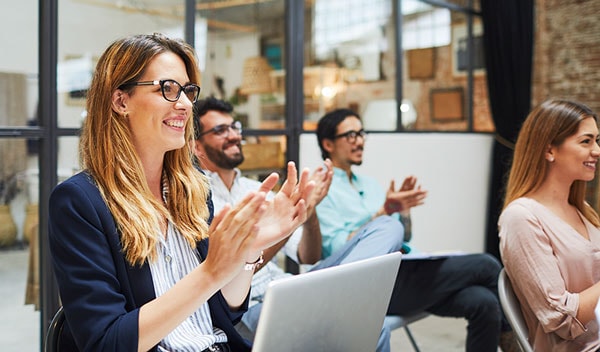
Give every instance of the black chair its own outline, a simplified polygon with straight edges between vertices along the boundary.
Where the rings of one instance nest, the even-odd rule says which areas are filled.
[[[62,305],[54,316],[51,322],[46,335],[44,343],[44,352],[56,352],[60,351],[60,339],[64,324],[65,317]]]

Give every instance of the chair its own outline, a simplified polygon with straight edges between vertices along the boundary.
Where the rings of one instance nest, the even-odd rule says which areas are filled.
[[[390,327],[391,330],[394,330],[398,328],[404,328],[405,331],[415,352],[421,352],[410,330],[409,325],[410,324],[417,321],[427,317],[431,314],[427,312],[421,312],[413,315],[407,316],[389,315],[385,317],[385,324]]]
[[[52,319],[50,324],[45,338],[44,347],[44,352],[56,352],[60,351],[60,338],[65,321],[65,317],[62,305]]]
[[[520,308],[520,304],[515,294],[514,293],[512,285],[506,273],[504,267],[499,274],[498,285],[498,291],[501,304],[506,317],[516,336],[519,344],[524,352],[534,352],[528,338],[528,329]]]

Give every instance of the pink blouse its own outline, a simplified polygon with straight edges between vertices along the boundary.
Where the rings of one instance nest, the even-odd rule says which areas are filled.
[[[536,351],[596,351],[600,346],[599,329],[597,319],[584,324],[576,318],[579,302],[579,293],[600,281],[600,230],[581,215],[590,237],[589,241],[550,210],[533,199],[519,198],[508,205],[501,215],[499,221],[500,251],[505,268],[521,304],[521,308],[529,330],[529,338]]]

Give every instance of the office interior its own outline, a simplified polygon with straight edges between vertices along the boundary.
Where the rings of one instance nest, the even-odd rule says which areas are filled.
[[[40,336],[44,336],[49,322],[60,303],[47,248],[47,199],[54,185],[79,171],[77,148],[79,128],[85,119],[85,95],[97,58],[112,40],[131,34],[159,32],[188,41],[195,46],[202,74],[201,97],[212,95],[230,101],[244,127],[246,162],[240,166],[245,173],[258,178],[272,171],[284,172],[285,161],[294,160],[302,167],[315,167],[321,162],[314,130],[321,115],[336,108],[351,108],[359,113],[369,134],[361,171],[376,177],[384,184],[415,174],[431,192],[427,206],[414,211],[415,246],[424,250],[496,251],[494,214],[501,197],[500,187],[519,124],[531,107],[551,96],[579,100],[600,112],[600,24],[594,14],[600,13],[600,0],[559,1],[545,0],[262,0],[23,0],[7,4],[0,14],[1,42],[4,49],[0,64],[0,256],[15,251],[27,251],[28,279],[22,302],[38,311]],[[511,75],[500,76],[490,63],[515,65]],[[588,201],[598,207],[597,180],[590,183]],[[507,39],[519,40],[520,47],[503,46]],[[511,18],[502,25],[494,22],[490,10],[498,18]],[[490,33],[505,41],[490,46]],[[490,92],[507,89],[501,100]]]

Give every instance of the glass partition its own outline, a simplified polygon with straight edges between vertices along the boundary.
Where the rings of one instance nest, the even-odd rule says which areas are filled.
[[[489,112],[483,55],[482,36],[482,25],[479,17],[473,15],[472,57],[469,50],[468,39],[469,20],[465,13],[444,8],[432,6],[416,0],[407,0],[402,2],[403,18],[403,99],[401,107],[403,123],[407,129],[450,131],[467,131],[471,130],[481,132],[489,132],[495,129]],[[473,69],[473,85],[469,86],[469,60]],[[472,111],[468,105],[473,102]]]
[[[243,123],[245,129],[260,130],[276,130],[285,128],[285,110],[284,23],[284,0],[273,1],[229,2],[198,2],[196,7],[197,11],[197,20],[203,21],[207,24],[206,37],[206,50],[198,53],[207,62],[203,70],[202,95],[207,96],[211,95],[228,101],[233,105],[238,117]]]
[[[395,96],[395,83],[394,24],[391,0],[317,0],[306,2],[313,5],[309,7],[310,15],[306,17],[306,24],[310,37],[306,39],[304,79],[305,115],[304,125],[306,129],[314,128],[318,119],[331,110],[344,107],[352,109],[363,115],[368,112],[370,102],[376,100],[393,100]],[[389,119],[381,114],[373,119],[368,113],[365,120],[365,127],[369,129],[379,129],[384,128],[376,123],[385,119],[391,122],[391,129],[395,129],[396,121],[395,111],[390,111]]]
[[[395,4],[390,0],[365,1],[317,0],[306,2],[307,12],[306,25],[311,28],[306,39],[305,53],[304,86],[305,128],[310,129],[325,112],[337,108],[350,108],[361,114],[366,129],[373,131],[417,130],[424,131],[470,131],[487,132],[495,130],[488,109],[482,42],[482,26],[475,8],[469,9],[473,2],[457,1],[441,6],[431,5],[429,1],[403,0]],[[469,15],[472,16],[473,39],[471,52],[468,43]],[[401,24],[395,23],[395,10],[401,11]],[[473,69],[472,84],[469,74],[470,63]],[[398,126],[398,113],[403,123]],[[397,51],[403,55],[398,62]],[[396,71],[401,61],[401,73]],[[402,46],[400,51],[396,47],[399,42]]]
[[[124,36],[134,34],[160,32],[173,37],[184,38],[184,12],[183,1],[167,1],[162,4],[156,2],[148,3],[144,1],[130,1],[119,3],[104,1],[85,1],[63,0],[59,2],[58,15],[58,65],[57,69],[58,113],[58,126],[64,128],[79,128],[86,114],[85,109],[85,96],[91,80],[91,76],[98,58],[111,42]],[[197,34],[198,39],[203,37],[200,29]]]
[[[10,326],[5,324],[5,338],[2,343],[3,349],[10,350],[39,350],[40,342],[39,268],[36,241],[38,230],[38,150],[39,123],[37,111],[38,97],[38,0],[23,0],[6,5],[0,13],[0,29],[3,34],[0,38],[0,45],[3,49],[0,59],[0,268],[0,278],[3,298],[0,307],[4,319]]]

